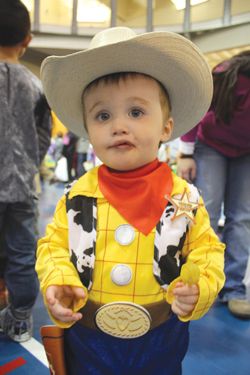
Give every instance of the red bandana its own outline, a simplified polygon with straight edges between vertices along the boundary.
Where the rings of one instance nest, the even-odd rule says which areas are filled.
[[[167,202],[166,195],[170,196],[172,191],[173,183],[170,167],[166,163],[162,163],[155,159],[154,161],[142,167],[132,171],[118,173],[112,171],[104,165],[100,165],[98,172],[98,181],[101,192],[108,201],[127,221],[141,232],[146,235],[156,226],[166,206]]]

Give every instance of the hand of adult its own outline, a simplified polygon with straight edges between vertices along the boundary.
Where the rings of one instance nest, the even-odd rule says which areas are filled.
[[[196,175],[196,164],[195,160],[191,157],[189,158],[178,158],[177,161],[177,175],[181,177],[186,180],[186,181],[191,182],[195,179]]]

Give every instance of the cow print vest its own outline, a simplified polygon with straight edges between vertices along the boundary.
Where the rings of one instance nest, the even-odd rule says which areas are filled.
[[[92,280],[95,261],[96,237],[97,215],[97,200],[96,198],[79,195],[69,199],[69,189],[66,193],[66,208],[68,221],[68,225],[70,257],[71,261],[78,272],[80,279],[84,286],[90,290],[92,286]],[[179,217],[175,220],[171,220],[174,214],[174,207],[169,201],[156,227],[154,246],[153,273],[157,281],[166,290],[171,281],[179,276],[182,259],[182,250],[186,237],[188,231],[192,223],[190,219],[184,216]],[[199,198],[198,190],[192,185],[188,183],[190,195],[190,201],[198,202]],[[174,197],[179,198],[181,194]]]

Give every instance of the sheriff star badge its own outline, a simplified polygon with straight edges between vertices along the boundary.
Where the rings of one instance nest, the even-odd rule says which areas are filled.
[[[194,210],[198,209],[199,206],[203,206],[203,204],[199,204],[198,202],[193,202],[189,200],[189,195],[186,188],[185,188],[180,198],[171,197],[169,196],[165,196],[165,198],[173,204],[175,211],[173,216],[171,220],[173,221],[174,220],[182,216],[186,216],[187,217],[194,223],[195,223]]]

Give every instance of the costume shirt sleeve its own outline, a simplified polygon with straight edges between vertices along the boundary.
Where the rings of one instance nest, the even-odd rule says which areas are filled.
[[[48,286],[53,285],[67,285],[84,288],[86,296],[87,294],[87,289],[82,285],[77,272],[70,259],[70,253],[68,247],[68,228],[65,201],[65,196],[63,196],[57,205],[52,223],[47,226],[45,237],[41,238],[38,242],[36,269],[40,283],[41,291],[43,295],[45,305],[47,306],[45,295]],[[55,322],[55,324],[65,329],[74,323],[65,323],[58,321],[52,316],[50,315],[51,319]],[[75,313],[86,304],[87,298],[80,301],[72,308]]]
[[[201,318],[210,308],[214,302],[225,281],[225,276],[223,271],[224,265],[224,255],[225,245],[219,241],[217,236],[211,227],[209,217],[201,197],[200,200],[201,205],[198,209],[195,218],[195,222],[191,227],[186,239],[183,250],[183,255],[186,260],[189,260],[198,265],[200,269],[199,292],[199,299],[192,313],[179,319],[183,321],[195,320]]]

